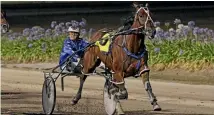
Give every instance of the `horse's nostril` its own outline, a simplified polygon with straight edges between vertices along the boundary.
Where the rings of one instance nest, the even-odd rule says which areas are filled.
[[[154,30],[153,33],[154,36],[156,34],[156,30]]]
[[[9,26],[5,24],[1,25],[2,34],[3,33],[5,33],[9,31]]]

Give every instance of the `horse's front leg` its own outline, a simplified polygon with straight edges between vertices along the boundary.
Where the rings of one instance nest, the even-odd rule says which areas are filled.
[[[113,88],[110,89],[110,93],[115,94],[115,96],[119,99],[127,99],[128,97],[128,93],[126,87],[125,89],[125,84],[123,76],[123,73],[122,72],[118,72],[114,74],[113,77],[113,81],[112,81],[114,85],[113,84]],[[117,92],[115,93],[112,92]]]
[[[72,101],[72,105],[74,105],[78,103],[79,99],[81,99],[81,95],[84,83],[87,77],[86,75],[82,75],[84,76],[80,77],[80,85],[78,91],[76,95],[73,99]]]
[[[128,99],[128,93],[126,87],[125,89],[125,84],[123,74],[122,72],[116,72],[118,73],[114,74],[113,78],[113,82],[112,86],[109,91],[110,93],[115,95],[117,99],[116,98],[117,102],[116,109],[118,115],[123,115],[125,114],[123,109],[120,103],[120,100],[123,99]]]
[[[156,97],[152,91],[152,89],[149,79],[149,71],[145,71],[142,75],[141,73],[142,80],[146,91],[147,91],[149,98],[150,101],[153,106],[153,110],[156,111],[160,111],[161,109],[162,108],[158,105]]]

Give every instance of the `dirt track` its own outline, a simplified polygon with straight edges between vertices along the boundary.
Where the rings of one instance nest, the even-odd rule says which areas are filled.
[[[158,101],[163,110],[160,112],[153,112],[152,107],[148,101],[148,97],[145,91],[142,83],[140,79],[132,79],[126,79],[126,85],[128,89],[129,95],[129,99],[121,102],[126,114],[131,115],[139,115],[137,114],[146,115],[187,115],[194,114],[203,115],[214,114],[214,86],[202,85],[192,85],[164,82],[155,81],[151,81],[154,93],[156,94]],[[33,71],[19,70],[8,69],[2,68],[1,87],[1,94],[2,98],[1,103],[1,114],[42,114],[41,93],[42,89],[42,85],[44,80],[42,72]],[[69,77],[65,78],[65,92],[61,91],[60,84],[60,79],[57,80],[57,94],[55,112],[56,114],[85,115],[91,114],[92,115],[104,115],[105,113],[103,105],[102,92],[104,81],[104,77],[94,76],[89,76],[86,81],[83,91],[82,98],[77,105],[73,106],[70,105],[72,97],[76,94],[79,84],[79,80],[75,77]]]

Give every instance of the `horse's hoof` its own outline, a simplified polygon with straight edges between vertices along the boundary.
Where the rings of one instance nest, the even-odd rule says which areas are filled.
[[[118,111],[117,109],[116,115],[125,115],[125,112],[124,114],[123,110]]]
[[[119,115],[125,115],[124,110],[123,110],[121,105],[120,102],[118,102],[116,108],[116,114]]]
[[[72,104],[72,106],[77,104],[79,102],[76,100],[72,100],[71,106]]]
[[[161,107],[157,104],[154,104],[156,105],[153,105],[153,110],[156,111],[161,111]]]
[[[74,99],[73,99],[71,104],[74,105],[76,105],[78,102],[80,98],[81,100],[81,95],[76,95],[78,96],[74,97]]]

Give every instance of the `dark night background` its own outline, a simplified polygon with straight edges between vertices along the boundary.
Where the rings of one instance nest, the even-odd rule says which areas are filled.
[[[2,1],[2,8],[5,9],[13,9],[19,8],[23,9],[40,8],[57,8],[74,7],[122,7],[131,5],[132,1],[106,1],[102,2],[94,1],[77,1],[73,2],[65,1],[61,2],[59,1],[51,2],[45,1],[47,2],[16,2],[18,1],[11,3],[13,2],[8,2]],[[214,2],[212,1],[148,1],[149,4],[153,7],[161,8],[162,7],[176,7],[193,6],[200,6],[204,7],[212,5],[214,5]],[[145,4],[146,2],[139,1],[139,3]]]
[[[16,2],[1,1],[1,9],[6,11],[8,19],[12,29],[18,31],[22,29],[27,27],[31,27],[37,25],[42,26],[48,28],[52,20],[53,21],[64,22],[69,21],[74,19],[79,20],[84,17],[88,22],[90,28],[98,28],[109,27],[116,28],[121,25],[121,20],[129,16],[132,10],[132,1],[104,1],[106,2],[90,1],[62,1],[64,2],[56,1],[46,1],[20,2],[14,1]],[[154,14],[153,18],[155,21],[159,21],[163,23],[167,21],[173,22],[175,18],[181,19],[184,24],[191,20],[195,21],[198,26],[202,27],[206,27],[214,29],[214,2],[212,1],[148,1],[146,2],[138,2],[142,4],[149,3],[150,11]]]

